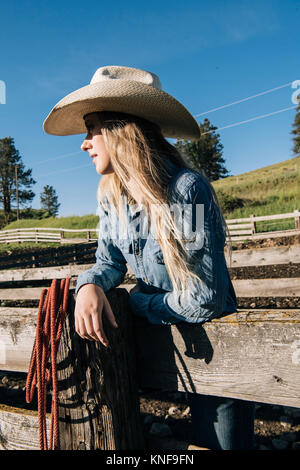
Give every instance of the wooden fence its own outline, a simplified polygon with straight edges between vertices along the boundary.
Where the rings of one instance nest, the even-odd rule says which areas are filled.
[[[300,308],[283,308],[259,308],[259,300],[273,298],[299,300],[300,294],[299,284],[300,246],[295,245],[290,247],[264,248],[257,250],[233,250],[230,272],[239,302],[248,298],[250,302],[258,300],[255,308],[238,308],[238,312],[200,325],[184,323],[170,326],[152,325],[143,319],[132,316],[134,337],[134,351],[137,363],[137,383],[140,388],[154,388],[173,391],[185,391],[237,398],[258,402],[300,407]],[[87,264],[21,269],[0,270],[0,370],[27,372],[35,334],[37,308],[7,306],[12,301],[29,300],[38,302],[42,287],[31,287],[37,281],[48,287],[51,279],[71,277],[73,288],[79,273],[93,265]],[[18,448],[9,424],[1,427],[1,423],[23,422],[26,415],[0,408],[0,429],[6,429],[5,437],[11,448]],[[131,283],[125,283],[107,293],[108,299],[118,308],[119,301],[128,313],[128,291],[135,285]],[[31,447],[38,446],[36,432],[35,439],[30,435]],[[251,279],[251,269],[256,269],[257,279]],[[59,426],[68,426],[66,419]],[[289,277],[291,272],[295,273],[293,278]],[[133,275],[129,268],[128,274]]]
[[[249,218],[226,219],[226,221],[231,238],[234,241],[249,239],[256,239],[267,236],[270,237],[274,236],[278,231],[268,232],[257,232],[256,223],[259,222],[266,222],[280,220],[290,219],[294,219],[294,229],[292,230],[280,231],[283,235],[285,233],[290,234],[294,232],[296,233],[300,233],[300,210],[294,210],[294,212],[282,214],[278,214],[266,216],[256,216],[252,213]]]
[[[152,325],[145,320],[132,316],[134,351],[137,366],[136,375],[139,388],[154,388],[173,391],[182,391],[237,398],[258,402],[300,407],[300,310],[299,306],[300,292],[300,245],[252,250],[233,250],[230,271],[239,303],[247,301],[256,303],[255,308],[238,308],[238,312],[200,325],[184,323],[170,326]],[[46,267],[36,267],[0,270],[0,371],[10,371],[27,372],[35,335],[37,308],[17,306],[21,300],[38,303],[43,285],[48,288],[52,279],[71,277],[71,288],[75,287],[77,276],[94,264],[74,264]],[[6,441],[6,448],[38,448],[37,417],[30,412],[0,406],[0,442]],[[118,302],[122,303],[122,317],[128,310],[128,293],[135,282],[129,267],[126,282],[106,295],[118,311]],[[273,296],[277,301],[289,299],[294,301],[294,308],[270,308]],[[81,448],[75,433],[72,442],[64,443],[65,448]],[[62,430],[71,423],[63,419],[60,424]],[[258,308],[263,299],[268,307]],[[23,430],[23,434],[16,433],[16,429]],[[254,269],[256,278],[251,274]],[[38,282],[38,287],[33,285]]]
[[[33,242],[37,243],[42,242],[69,243],[76,243],[76,238],[82,241],[94,241],[98,239],[90,235],[98,233],[98,229],[70,229],[43,227],[36,227],[34,228],[28,228],[14,229],[4,230],[0,231],[0,243],[10,243]],[[75,238],[66,239],[66,233],[72,233],[85,234],[84,238],[74,237]]]
[[[34,250],[30,250],[30,252],[24,252],[2,256],[0,256],[0,270],[4,270],[14,268],[53,266],[65,265],[68,264],[93,263],[95,259],[95,252],[98,244],[97,241],[91,241],[88,243],[78,243],[65,246],[53,247]]]
[[[292,213],[278,214],[266,216],[254,216],[254,214],[247,218],[229,219],[226,220],[232,241],[239,241],[249,239],[255,239],[268,236],[269,237],[276,236],[276,233],[285,234],[300,233],[300,211],[295,209]],[[0,231],[0,243],[19,243],[27,241],[39,243],[40,242],[75,243],[76,238],[66,238],[67,233],[79,233],[86,234],[84,238],[77,237],[79,242],[86,241],[88,242],[98,240],[95,237],[99,229],[74,229],[52,228],[40,228],[29,228],[15,229]],[[264,221],[284,220],[286,219],[294,219],[295,228],[291,230],[281,231],[261,232],[257,232],[256,223]]]

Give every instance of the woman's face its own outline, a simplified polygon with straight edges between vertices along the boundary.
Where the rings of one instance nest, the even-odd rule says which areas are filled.
[[[114,173],[114,171],[111,164],[111,160],[106,148],[101,130],[101,123],[99,117],[97,113],[90,113],[84,117],[85,124],[88,132],[81,146],[81,149],[89,152],[89,156],[93,158],[93,162],[96,166],[97,173],[103,175],[107,174]]]

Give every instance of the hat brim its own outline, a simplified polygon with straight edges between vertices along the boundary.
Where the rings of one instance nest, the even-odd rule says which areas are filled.
[[[165,137],[192,140],[197,140],[201,137],[198,123],[182,104],[166,92],[140,82],[124,80],[108,80],[91,84],[81,88],[69,94],[57,103],[45,120],[43,126],[46,133],[60,136],[86,133],[86,129],[83,116],[92,112],[107,111],[117,111],[139,116],[157,124]]]

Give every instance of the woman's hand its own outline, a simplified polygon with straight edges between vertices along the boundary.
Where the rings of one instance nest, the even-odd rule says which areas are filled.
[[[117,328],[118,326],[108,300],[103,290],[100,286],[93,284],[84,284],[79,290],[77,294],[74,316],[75,314],[75,331],[84,339],[100,341],[107,347],[109,344],[103,328],[102,319],[102,314],[104,313],[114,327]]]

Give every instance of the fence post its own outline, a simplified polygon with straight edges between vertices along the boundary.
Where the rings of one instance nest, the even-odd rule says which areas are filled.
[[[59,420],[60,450],[141,450],[145,448],[139,404],[135,351],[134,347],[133,324],[128,300],[129,296],[126,290],[122,288],[112,290],[106,294],[116,319],[118,326],[117,330],[111,326],[105,315],[103,315],[103,326],[109,342],[109,348],[104,347],[100,342],[84,340],[75,332],[74,311],[76,296],[70,289],[68,313],[63,329],[58,352],[58,358]]]
[[[89,243],[90,239],[90,231],[87,231],[87,240]]]
[[[61,230],[60,233],[60,243],[62,243],[62,241],[64,238],[64,230]]]
[[[294,210],[295,224],[295,228],[296,230],[300,230],[300,211],[298,210]]]
[[[35,232],[35,242],[38,243],[38,230],[36,227]]]
[[[252,235],[256,233],[256,224],[254,220],[251,220],[251,225]],[[250,217],[252,219],[255,217],[254,214],[251,214]]]

